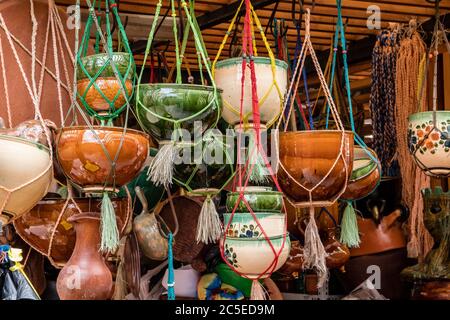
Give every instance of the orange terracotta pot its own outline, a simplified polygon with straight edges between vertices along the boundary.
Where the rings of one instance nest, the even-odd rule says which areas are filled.
[[[373,192],[380,182],[381,178],[380,172],[380,168],[377,163],[370,158],[365,150],[359,146],[355,146],[354,151],[353,171],[350,180],[348,181],[347,188],[340,198],[347,200],[355,200],[363,198]],[[368,149],[375,159],[378,159],[376,153],[372,149]]]
[[[79,213],[74,204],[69,202],[58,224],[57,222],[65,203],[66,199],[52,199],[40,201],[33,209],[14,221],[14,226],[19,236],[33,248],[44,256],[48,256],[50,242],[54,231],[52,246],[50,257],[50,261],[55,267],[60,268],[68,261],[73,251],[75,244],[75,230],[72,224],[67,220],[71,217]],[[128,205],[128,200],[125,198],[113,198],[112,201],[116,213],[119,232],[123,235],[127,224],[131,216],[132,212]],[[74,199],[82,212],[100,212],[101,204],[101,199],[89,198]]]
[[[85,79],[77,81],[77,87],[78,93],[92,109],[98,112],[107,111],[111,110],[108,102],[114,101],[114,107],[117,109],[125,105],[126,101],[121,89],[120,82],[114,77],[109,77],[95,79],[95,83],[101,91],[97,90],[94,84],[90,84],[90,79]],[[125,80],[125,86],[127,91],[127,95],[130,96],[132,92],[132,87],[133,85],[131,80]],[[81,106],[83,105],[78,96],[78,101]]]
[[[68,127],[59,129],[57,133],[57,158],[65,175],[73,182],[83,188],[85,192],[100,192],[107,187],[116,189],[128,183],[138,174],[146,160],[149,152],[149,138],[147,134],[136,130],[128,129],[123,135],[123,128],[117,127],[106,127],[94,126],[92,130],[88,127]],[[111,160],[114,160],[118,152],[115,168],[113,173],[112,171]],[[109,159],[102,148],[102,143],[109,154]],[[116,178],[113,182],[113,174]]]
[[[323,131],[319,131],[279,132],[279,157],[280,165],[278,169],[277,176],[281,187],[284,192],[296,206],[305,207],[310,205],[309,193],[305,188],[311,189],[318,185],[312,192],[312,205],[319,207],[326,207],[333,204],[346,188],[346,184],[351,175],[353,160],[353,133],[329,130]],[[340,153],[342,143],[342,153]],[[305,187],[303,189],[299,184]]]

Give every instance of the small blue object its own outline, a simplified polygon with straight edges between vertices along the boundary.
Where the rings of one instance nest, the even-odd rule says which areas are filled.
[[[174,286],[175,284],[174,274],[173,257],[172,247],[173,239],[173,234],[169,232],[168,239],[168,279],[167,283],[168,291],[168,300],[174,300],[176,299]]]

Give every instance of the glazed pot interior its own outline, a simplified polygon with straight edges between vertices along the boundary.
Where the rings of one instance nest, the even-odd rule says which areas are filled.
[[[29,182],[39,176],[48,168],[51,161],[49,151],[45,146],[19,138],[7,136],[0,136],[0,186],[11,190]]]

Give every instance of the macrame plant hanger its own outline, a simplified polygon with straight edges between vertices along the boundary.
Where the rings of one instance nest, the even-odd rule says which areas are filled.
[[[426,78],[428,73],[430,61],[434,56],[433,71],[432,111],[432,127],[416,145],[412,148],[411,153],[420,169],[430,176],[438,178],[445,178],[450,177],[450,170],[446,167],[435,167],[429,168],[421,161],[417,155],[418,152],[423,153],[426,148],[426,143],[432,134],[437,134],[440,136],[444,136],[444,131],[441,128],[444,124],[439,124],[437,120],[437,99],[438,64],[439,46],[440,44],[444,43],[448,53],[450,54],[450,44],[447,38],[446,31],[440,20],[440,11],[439,6],[440,0],[435,0],[435,23],[430,47],[428,57],[425,65],[422,79],[419,79],[420,85],[418,104],[418,113],[423,112],[424,108],[423,98],[426,88]]]
[[[337,130],[341,135],[341,139],[339,152],[332,166],[321,180],[312,187],[309,188],[303,185],[292,176],[285,167],[280,159],[278,163],[280,170],[284,171],[291,181],[309,194],[309,202],[291,203],[296,208],[309,207],[309,220],[305,230],[304,261],[303,267],[306,269],[314,269],[317,273],[319,278],[318,285],[319,289],[325,283],[328,277],[328,271],[326,265],[326,258],[327,254],[320,238],[317,225],[315,221],[315,206],[322,207],[323,205],[319,202],[314,202],[312,192],[318,188],[331,173],[341,158],[343,161],[346,177],[348,175],[349,169],[348,165],[344,158],[345,129],[340,119],[339,114],[323,74],[312,44],[310,34],[310,9],[307,8],[305,14],[305,35],[301,51],[292,78],[288,91],[288,95],[297,93],[308,50],[324,93],[330,107],[330,111],[336,123]],[[287,108],[289,117],[294,115],[292,113],[294,101],[292,100],[288,106],[287,100],[283,107],[283,113]],[[334,203],[343,193],[348,185],[345,181],[345,185],[335,198],[327,201],[327,205]],[[285,124],[282,131],[287,132],[287,125]],[[281,118],[277,125],[278,129],[281,125]],[[279,148],[277,143],[277,149]]]
[[[353,107],[350,84],[347,57],[347,47],[345,35],[345,30],[342,17],[342,5],[341,0],[336,0],[336,4],[338,13],[335,31],[333,49],[333,55],[331,68],[330,89],[329,87],[330,92],[333,92],[333,86],[336,69],[337,59],[337,53],[339,50],[339,38],[341,47],[344,76],[346,94],[351,131],[352,131],[355,143],[361,147],[367,157],[377,165],[380,172],[381,172],[381,165],[377,157],[372,154],[369,150],[363,139],[357,134],[355,124],[353,113]],[[341,225],[340,242],[350,247],[358,247],[360,242],[357,222],[356,217],[356,211],[352,202],[359,199],[341,199],[347,203],[346,204],[341,221]],[[328,129],[330,109],[329,103],[327,101],[327,109],[326,128]],[[381,173],[377,185],[378,187],[381,177]],[[339,99],[339,97],[334,98]]]
[[[109,174],[100,191],[96,186],[95,190],[85,189],[77,185],[73,181],[69,182],[91,197],[98,197],[101,193],[101,239],[100,250],[104,253],[111,253],[116,251],[119,245],[120,234],[118,229],[114,206],[110,198],[110,194],[117,194],[119,190],[115,178],[116,163],[121,152],[127,129],[128,117],[130,109],[130,101],[132,93],[127,89],[126,78],[134,83],[135,66],[133,56],[120,18],[115,0],[90,0],[86,0],[89,10],[89,15],[82,41],[79,48],[79,39],[78,32],[75,32],[75,53],[76,59],[74,65],[75,73],[74,77],[79,80],[80,76],[85,79],[89,79],[89,88],[96,90],[102,100],[107,102],[110,107],[107,111],[99,112],[86,100],[86,92],[79,93],[79,87],[75,81],[72,104],[64,119],[63,126],[70,120],[68,127],[80,125],[76,116],[80,115],[92,135],[99,144],[111,167]],[[113,127],[113,121],[125,110],[124,124],[116,154],[110,154],[87,115],[100,121],[101,126]],[[87,55],[92,24],[96,27],[96,39],[95,46],[96,52],[100,52],[100,44],[107,58],[102,61],[102,66],[93,77],[85,66],[82,59]],[[125,71],[120,68],[114,56],[111,28],[110,14],[114,15],[119,35],[122,39],[120,43],[126,50],[129,55],[128,66]],[[100,88],[97,82],[106,71],[111,79],[115,79],[118,86],[117,92],[111,101]],[[101,20],[96,13],[95,5],[101,6],[101,1],[105,2],[106,38],[100,24]],[[116,110],[114,105],[120,95],[126,102]],[[80,0],[76,1],[76,20],[80,22]],[[131,202],[130,194],[127,189],[128,202]],[[127,216],[132,211],[129,205]],[[69,197],[68,200],[75,201]],[[55,143],[59,145],[59,140]]]
[[[256,163],[251,161],[255,157],[251,153],[259,152],[264,165],[279,192],[281,191],[271,165],[261,143],[260,107],[264,100],[258,100],[256,77],[254,60],[256,45],[252,36],[252,21],[255,22],[257,27],[261,33],[271,60],[274,62],[273,54],[266,40],[259,20],[249,0],[243,0],[237,10],[228,30],[232,29],[237,16],[241,10],[241,6],[245,4],[244,26],[242,44],[242,68],[241,91],[240,120],[239,127],[245,126],[245,116],[243,110],[244,86],[247,67],[250,71],[253,122],[255,133],[255,148],[249,151],[250,153],[245,162],[241,159],[241,152],[237,151],[237,171],[233,185],[234,192],[238,187],[239,196],[231,213],[228,223],[225,227],[224,235],[220,244],[220,250],[223,261],[235,272],[242,277],[252,280],[251,297],[252,300],[262,300],[266,299],[267,293],[259,280],[269,277],[276,269],[282,251],[287,242],[287,219],[285,214],[284,227],[281,246],[278,250],[261,225],[255,213],[244,196],[246,189],[251,178],[252,170],[255,170]],[[264,241],[268,243],[273,255],[273,260],[261,274],[257,275],[249,275],[239,272],[233,262],[233,258],[229,256],[229,252],[225,250],[225,244],[232,221],[237,209],[242,201],[264,237]],[[238,134],[237,138],[239,147],[241,144],[242,134]],[[221,46],[222,49],[227,40],[228,31]],[[220,48],[214,64],[220,55],[221,50]],[[287,212],[283,202],[283,213]]]
[[[37,36],[38,24],[35,13],[33,0],[30,0],[30,16],[32,23],[31,46],[31,51],[16,37],[10,32],[2,14],[0,12],[0,26],[4,31],[11,49],[32,102],[35,114],[35,120],[38,120],[44,131],[50,157],[48,165],[39,175],[23,184],[14,188],[13,190],[0,186],[0,216],[12,192],[28,186],[53,170],[53,146],[50,134],[40,110],[40,106],[44,82],[44,75],[48,72],[57,82],[57,87],[60,115],[62,115],[62,87],[66,90],[70,90],[68,85],[61,82],[58,55],[60,52],[65,67],[64,51],[61,42],[61,38],[65,40],[66,49],[70,51],[63,29],[58,12],[53,0],[49,1],[48,10],[48,17],[43,55],[41,59],[37,58],[36,40]],[[6,67],[3,54],[3,45],[1,35],[0,38],[0,58],[8,119],[8,126],[12,128],[12,113],[6,74]],[[27,77],[22,61],[21,61],[16,48],[16,43],[31,56],[31,76]],[[56,74],[50,71],[46,64],[49,36],[51,33]],[[36,66],[38,63],[41,67],[41,71],[39,75],[39,82],[37,82]],[[67,69],[65,68],[66,81],[69,81],[67,74]],[[3,222],[0,218],[0,231],[2,227]],[[60,47],[58,52],[57,39]]]

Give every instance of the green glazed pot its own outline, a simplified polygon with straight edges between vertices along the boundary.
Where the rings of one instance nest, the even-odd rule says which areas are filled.
[[[227,231],[227,236],[237,238],[264,238],[264,235],[261,229],[262,228],[268,237],[274,237],[282,235],[285,233],[286,215],[279,213],[255,213],[261,228],[258,225],[252,214],[248,213],[234,213],[232,220]],[[231,213],[224,213],[224,226],[227,227],[232,215]]]
[[[221,90],[217,89],[218,100],[214,102],[214,87],[197,85],[177,84],[164,84],[142,84],[137,87],[136,113],[138,118],[146,131],[159,141],[164,140],[171,140],[174,125],[173,120],[178,120],[182,120],[192,116],[192,119],[181,121],[180,128],[188,130],[192,135],[194,128],[194,121],[201,121],[203,132],[212,126],[220,116],[222,105],[221,94]],[[172,121],[161,119],[162,117],[172,120]]]
[[[107,53],[102,53],[83,57],[81,58],[81,62],[84,67],[90,76],[94,77],[105,64],[109,64],[101,73],[98,77],[116,77]],[[128,70],[130,63],[130,56],[128,53],[120,52],[115,52],[111,55],[114,62],[117,67],[120,74],[124,77]],[[77,72],[77,80],[80,80],[88,78],[87,74],[78,65]],[[131,68],[128,73],[127,79],[133,79],[135,70],[134,66],[134,62],[132,59],[133,64]]]
[[[182,149],[179,154],[181,159],[182,159],[185,152],[190,152],[190,158],[192,163],[183,163],[174,166],[174,177],[176,182],[181,185],[186,184],[191,190],[210,189],[221,189],[224,185],[234,174],[235,158],[236,153],[233,149],[235,140],[236,139],[224,136],[222,136],[215,142],[218,144],[213,144],[213,141],[206,138],[203,139],[201,149],[206,154],[210,154],[218,150],[222,155],[216,159],[218,160],[211,163],[205,161],[206,156],[202,158],[202,162],[198,164],[194,162],[196,144],[192,143],[188,146]]]
[[[248,203],[253,212],[281,212],[282,208],[283,200],[283,194],[280,192],[269,190],[262,190],[261,188],[253,189],[249,187],[244,192],[244,197]],[[234,208],[239,197],[240,192],[231,192],[227,194],[226,206],[228,211],[232,212]],[[236,210],[236,212],[249,212],[249,211],[244,201],[240,201]]]

